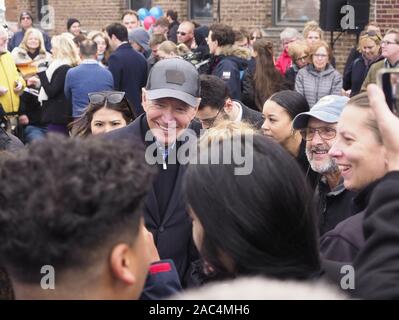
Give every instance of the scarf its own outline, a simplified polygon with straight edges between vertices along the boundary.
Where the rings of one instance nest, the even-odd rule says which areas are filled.
[[[53,74],[56,70],[63,65],[70,65],[70,61],[67,59],[56,59],[51,62],[51,63],[48,68],[45,72],[47,78],[50,83],[52,79]],[[43,86],[40,89],[38,100],[42,106],[43,101],[47,101],[48,100],[48,96]]]

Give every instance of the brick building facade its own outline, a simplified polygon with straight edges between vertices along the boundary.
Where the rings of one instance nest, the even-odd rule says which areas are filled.
[[[65,31],[67,17],[77,17],[82,23],[82,28],[87,31],[100,29],[110,22],[119,21],[124,10],[145,3],[149,6],[160,6],[165,11],[170,8],[178,12],[179,20],[194,19],[202,23],[209,23],[219,20],[236,28],[243,27],[249,28],[261,26],[265,31],[270,39],[274,41],[276,54],[281,51],[278,35],[285,26],[294,26],[301,31],[303,23],[288,19],[280,21],[281,16],[291,17],[296,15],[305,19],[319,18],[319,1],[315,0],[218,0],[197,1],[193,0],[160,0],[144,1],[110,0],[5,0],[6,8],[6,18],[11,24],[17,22],[19,11],[28,10],[32,12],[35,18],[35,24],[39,25],[40,7],[47,4],[54,8],[55,23],[52,29],[47,31],[51,34],[59,33]],[[394,27],[399,27],[399,0],[370,0],[370,21],[376,21],[384,30]],[[334,51],[338,70],[342,71],[347,56],[350,49],[356,42],[356,35],[344,34],[335,42]],[[202,16],[203,11],[195,11],[199,6],[209,10],[207,18]],[[326,40],[330,42],[330,33],[325,33]],[[335,39],[340,33],[334,32]]]

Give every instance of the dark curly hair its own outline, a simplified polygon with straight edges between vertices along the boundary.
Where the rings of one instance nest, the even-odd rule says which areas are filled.
[[[43,265],[52,265],[59,274],[68,269],[84,270],[99,263],[99,259],[109,255],[111,248],[121,242],[132,245],[138,233],[142,205],[146,194],[151,186],[154,171],[144,160],[144,147],[140,141],[120,141],[116,144],[111,141],[94,137],[83,139],[71,139],[50,135],[47,139],[33,143],[20,153],[2,158],[0,172],[0,260],[12,279],[25,283],[40,283],[40,270]]]

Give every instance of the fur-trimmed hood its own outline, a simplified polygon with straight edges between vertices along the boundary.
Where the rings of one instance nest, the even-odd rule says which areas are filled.
[[[250,50],[246,48],[240,47],[233,45],[232,46],[228,45],[228,46],[221,47],[220,54],[218,55],[230,56],[234,56],[243,59],[248,60],[251,58],[251,54]]]
[[[188,300],[342,300],[348,298],[334,287],[322,281],[309,282],[289,280],[285,281],[265,278],[263,277],[245,277],[237,279],[209,284],[197,289],[193,289],[186,291],[171,298],[171,299]]]

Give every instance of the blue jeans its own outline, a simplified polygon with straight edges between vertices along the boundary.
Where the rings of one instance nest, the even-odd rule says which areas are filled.
[[[46,134],[47,133],[47,129],[46,127],[42,127],[31,125],[27,125],[24,130],[24,134],[25,142],[28,143],[29,143],[35,140],[43,138]]]

